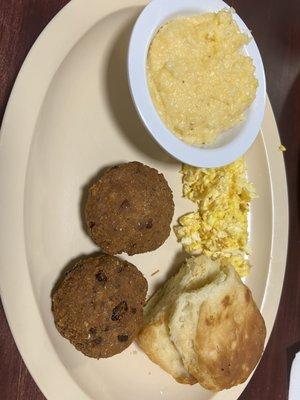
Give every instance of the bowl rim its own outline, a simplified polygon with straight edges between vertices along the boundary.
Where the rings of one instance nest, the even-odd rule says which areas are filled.
[[[165,126],[154,105],[148,87],[146,70],[148,50],[153,37],[157,31],[166,21],[178,16],[193,15],[205,12],[216,12],[224,9],[234,11],[231,7],[221,0],[152,0],[142,11],[135,23],[129,42],[127,65],[127,71],[130,91],[136,109],[143,123],[156,142],[166,151],[181,162],[199,167],[219,167],[231,163],[245,153],[250,147],[259,133],[264,116],[266,100],[266,82],[264,68],[260,52],[251,32],[241,18],[233,11],[233,17],[240,29],[251,37],[250,43],[244,46],[246,54],[252,58],[255,68],[255,74],[259,84],[255,99],[247,112],[247,116],[243,123],[234,128],[236,136],[224,144],[215,143],[217,147],[198,147],[188,144],[181,140]],[[233,131],[229,130],[228,135]]]

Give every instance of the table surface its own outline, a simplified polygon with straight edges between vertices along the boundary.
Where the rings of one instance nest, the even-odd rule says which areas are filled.
[[[291,362],[296,351],[300,350],[300,260],[298,248],[300,249],[300,225],[299,205],[300,190],[299,179],[300,117],[300,0],[294,0],[233,0],[228,2],[234,7],[252,30],[261,51],[265,66],[267,78],[268,92],[278,124],[282,142],[288,148],[285,157],[289,189],[290,216],[291,214],[289,253],[282,297],[275,325],[264,355],[251,381],[239,400],[276,400],[287,399],[289,372]],[[68,1],[64,0],[0,0],[0,77],[1,81],[0,102],[0,121],[2,119],[7,101],[15,79],[25,57],[38,35],[52,18]],[[31,377],[19,354],[9,329],[2,306],[0,304],[0,396],[2,400],[40,400],[45,399]]]

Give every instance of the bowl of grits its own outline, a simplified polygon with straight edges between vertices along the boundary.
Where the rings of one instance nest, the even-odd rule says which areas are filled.
[[[252,144],[260,130],[265,108],[266,88],[264,69],[259,51],[250,31],[233,9],[220,0],[153,0],[144,9],[138,18],[133,29],[130,41],[128,55],[128,74],[130,89],[135,106],[144,124],[154,139],[171,155],[182,162],[199,167],[218,167],[231,163],[244,154]]]

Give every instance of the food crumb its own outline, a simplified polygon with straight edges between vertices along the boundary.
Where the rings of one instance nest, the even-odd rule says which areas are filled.
[[[131,353],[131,355],[136,355],[138,352],[135,350],[134,349]]]
[[[152,273],[151,276],[153,276],[157,274],[158,272],[159,274],[159,269],[158,269]]]
[[[148,375],[151,375],[151,372],[149,370]]]
[[[278,148],[281,152],[285,152],[286,151],[286,147],[281,144],[280,145]]]

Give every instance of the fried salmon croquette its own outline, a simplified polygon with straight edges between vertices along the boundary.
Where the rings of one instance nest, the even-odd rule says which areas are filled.
[[[85,207],[85,214],[88,233],[95,243],[107,254],[119,254],[124,252],[130,255],[152,251],[161,246],[170,235],[170,226],[174,212],[174,205],[172,192],[164,176],[155,169],[137,162],[131,162],[116,166],[107,171],[90,189]]]
[[[129,346],[135,338],[141,326],[143,317],[143,308],[147,291],[147,281],[139,270],[133,265],[116,257],[107,255],[80,260],[69,273],[67,273],[52,297],[52,308],[56,327],[62,336],[69,340],[77,349],[87,356],[98,359],[110,357],[121,352]]]

